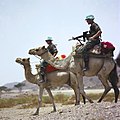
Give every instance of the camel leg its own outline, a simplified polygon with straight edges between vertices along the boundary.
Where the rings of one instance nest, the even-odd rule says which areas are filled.
[[[115,81],[116,77],[115,79],[110,80],[110,82],[112,86],[113,90],[114,88],[115,99],[115,103],[117,103],[119,95],[119,90],[116,82]],[[113,75],[113,77],[114,77],[114,76]]]
[[[76,101],[75,105],[79,105],[80,103],[80,90],[78,86],[77,87],[75,86],[71,86],[71,88],[73,88],[75,95]],[[83,100],[84,104],[86,103],[85,99],[85,95],[82,95]],[[77,88],[78,88],[78,89],[77,90]],[[87,96],[86,95],[86,97],[87,97]],[[88,99],[89,99],[89,98],[88,97]]]
[[[56,112],[56,107],[54,102],[54,98],[50,89],[48,88],[46,88],[47,91],[49,95],[53,105],[53,111],[51,112]]]
[[[84,90],[83,78],[84,77],[79,75],[81,74],[77,74],[78,81],[80,93],[83,97],[84,104],[85,102],[85,97],[90,103],[94,103],[93,102],[86,94]]]
[[[101,81],[105,89],[102,95],[98,101],[99,102],[101,102],[106,95],[111,89],[111,88],[108,83],[107,78],[108,77],[102,76],[103,74],[102,75],[100,74],[99,73],[98,77]]]
[[[80,94],[82,94],[83,101],[84,105],[86,103],[85,98],[87,98],[91,104],[92,103],[94,102],[87,96],[85,92],[81,91],[80,91],[78,88],[79,92],[77,92],[77,89],[72,86],[71,87],[73,88],[75,95],[76,101],[75,105],[79,105],[80,103]]]
[[[86,103],[85,101],[85,97],[90,103],[95,103],[90,99],[91,98],[87,96],[85,92],[80,90],[81,96],[82,94],[84,105]]]
[[[115,95],[115,103],[117,103],[119,95],[119,90],[117,86],[113,86],[114,91]]]
[[[70,72],[69,76],[69,80],[70,80],[68,83],[69,86],[74,90],[75,98],[76,100],[75,105],[79,105],[80,103],[80,92],[77,79],[76,75],[71,72]]]
[[[38,107],[36,111],[33,115],[39,115],[39,109],[42,105],[42,99],[43,91],[43,87],[39,86],[39,90],[38,103]]]
[[[75,105],[79,105],[80,103],[80,93],[79,88],[75,86],[71,86],[72,89],[74,90],[76,101]]]
[[[119,90],[117,84],[119,80],[118,79],[117,71],[116,68],[117,70],[116,66],[116,64],[113,69],[110,73],[109,76],[109,80],[114,90],[115,96],[115,103],[117,103],[119,95]]]
[[[82,95],[84,105],[85,103],[86,105],[86,100],[84,96]]]

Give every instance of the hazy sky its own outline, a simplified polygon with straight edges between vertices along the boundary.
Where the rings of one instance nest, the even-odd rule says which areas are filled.
[[[33,56],[28,55],[28,49],[36,47],[41,46],[46,44],[44,40],[50,35],[54,40],[53,42],[56,44],[60,54],[64,54],[68,55],[71,51],[72,45],[76,43],[73,41],[67,41],[73,36],[81,35],[83,31],[90,29],[85,20],[85,16],[91,14],[95,15],[95,20],[100,26],[103,32],[102,37],[103,41],[109,41],[114,44],[116,48],[115,53],[115,58],[120,50],[120,28],[119,30],[120,22],[120,0],[0,0],[0,42],[1,40],[0,47],[1,56],[0,59],[0,86],[6,83],[15,82],[20,82],[25,79],[24,74],[24,69],[18,64],[14,62],[17,57],[30,57],[31,59],[32,70],[34,74],[35,72],[34,64],[39,63],[39,60]]]

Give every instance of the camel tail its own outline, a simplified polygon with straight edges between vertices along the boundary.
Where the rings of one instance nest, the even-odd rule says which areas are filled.
[[[116,62],[119,67],[120,67],[120,52],[116,59]]]
[[[116,62],[115,65],[112,71],[110,72],[109,77],[109,81],[111,84],[114,90],[115,96],[115,102],[117,102],[119,94],[119,90],[117,85],[118,81],[117,69]]]

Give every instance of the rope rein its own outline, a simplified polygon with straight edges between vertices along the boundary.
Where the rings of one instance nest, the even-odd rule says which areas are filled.
[[[42,58],[36,55],[33,55],[41,61],[42,59]],[[43,52],[40,56],[44,55],[47,51],[47,50]],[[31,64],[37,63],[39,62],[31,62]]]

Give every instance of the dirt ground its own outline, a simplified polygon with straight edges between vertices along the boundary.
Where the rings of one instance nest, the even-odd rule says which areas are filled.
[[[111,102],[113,103],[108,102],[104,102],[98,103],[95,101],[91,104],[92,103],[86,103],[85,106],[82,102],[81,104],[76,106],[72,104],[73,105],[65,105],[65,106],[60,104],[56,104],[57,112],[51,113],[52,109],[53,111],[52,105],[46,105],[46,107],[44,107],[40,108],[39,115],[35,116],[32,115],[36,112],[36,108],[23,109],[19,109],[20,107],[21,106],[16,106],[12,108],[0,108],[0,120],[120,120],[120,100],[118,100],[118,103]],[[5,94],[1,97],[5,98],[9,98],[14,97],[19,93],[12,93],[10,94]],[[64,92],[64,94],[73,94],[72,91],[66,91],[62,91],[62,93]],[[90,94],[93,90],[86,91],[88,94],[90,91]],[[97,92],[98,94],[98,90],[94,90],[94,91],[94,93]],[[102,92],[104,90],[99,90],[99,92]],[[56,92],[59,93],[59,92],[60,91]],[[55,94],[57,93],[52,93]],[[111,92],[113,92],[112,90]]]
[[[32,109],[18,109],[18,107],[10,108],[8,108],[0,109],[0,120],[120,120],[120,101],[119,99],[118,103],[112,103],[108,102],[96,103],[97,102],[90,104],[92,103],[82,104],[77,106],[71,105],[63,106],[59,104],[56,104],[57,110],[57,112],[51,113],[52,109],[52,106],[44,107],[41,108],[38,116],[33,116],[34,111],[35,113],[36,108]]]

